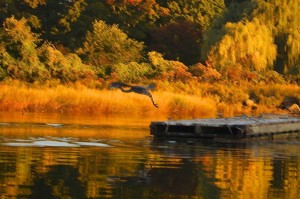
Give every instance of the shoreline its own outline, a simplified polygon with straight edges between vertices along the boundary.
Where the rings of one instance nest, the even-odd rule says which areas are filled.
[[[162,118],[180,119],[184,118],[188,119],[209,117],[214,118],[220,116],[228,117],[245,114],[255,116],[263,113],[270,114],[289,114],[286,110],[279,109],[274,106],[261,103],[257,104],[257,108],[254,110],[250,107],[245,107],[242,103],[242,98],[230,101],[230,95],[226,101],[221,97],[217,95],[208,94],[204,96],[198,93],[189,93],[179,92],[174,89],[170,91],[165,90],[152,92],[153,98],[160,108],[155,108],[148,97],[144,95],[140,95],[133,93],[123,93],[119,90],[113,90],[89,88],[84,86],[70,86],[60,85],[53,87],[32,87],[21,85],[16,85],[2,84],[0,87],[0,111],[5,112],[24,112],[51,113],[78,114],[89,114],[115,116],[122,116],[126,117],[131,116],[152,117],[154,116]],[[235,91],[239,96],[245,95],[241,87],[239,90]],[[281,88],[280,92],[289,90]],[[221,88],[226,87],[223,85],[217,85]],[[201,91],[204,93],[204,84]],[[230,90],[227,92],[235,92]]]

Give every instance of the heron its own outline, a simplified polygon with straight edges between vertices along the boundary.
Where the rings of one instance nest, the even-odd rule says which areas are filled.
[[[151,84],[147,86],[135,86],[131,85],[121,82],[113,82],[108,86],[111,88],[118,88],[123,92],[127,93],[132,92],[139,94],[145,95],[149,97],[150,97],[151,100],[153,105],[157,108],[158,108],[158,105],[155,103],[151,94],[149,91],[150,90],[155,88],[155,84]]]

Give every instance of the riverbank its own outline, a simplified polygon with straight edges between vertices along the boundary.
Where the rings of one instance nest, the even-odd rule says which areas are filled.
[[[155,108],[152,104],[150,99],[146,96],[133,93],[124,93],[119,90],[109,90],[105,88],[100,89],[87,87],[81,84],[48,86],[31,86],[19,83],[5,84],[0,84],[0,111],[39,112],[77,113],[88,114],[113,115],[136,116],[157,116],[176,119],[187,118],[217,117],[218,115],[231,116],[243,114],[254,115],[258,115],[261,113],[278,113],[283,114],[288,112],[277,108],[283,100],[285,96],[299,95],[300,89],[297,85],[237,85],[211,84],[203,84],[190,82],[185,84],[179,83],[168,84],[161,82],[157,82],[157,89],[152,92],[153,98],[160,108]],[[250,98],[256,98],[256,108],[245,106],[244,101]]]

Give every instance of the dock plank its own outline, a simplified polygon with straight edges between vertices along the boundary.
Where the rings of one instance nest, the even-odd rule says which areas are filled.
[[[189,137],[194,138],[244,138],[258,137],[271,136],[279,134],[287,134],[296,132],[300,132],[300,118],[291,117],[287,116],[278,116],[270,118],[259,117],[255,117],[241,116],[243,117],[221,118],[195,119],[193,120],[177,120],[159,121],[155,121],[151,122],[150,127],[150,133],[155,137],[171,138],[175,137],[181,138],[185,138]]]

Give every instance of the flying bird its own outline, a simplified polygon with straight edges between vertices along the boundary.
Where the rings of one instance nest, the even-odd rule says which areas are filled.
[[[108,86],[111,88],[118,88],[123,92],[127,93],[132,92],[140,94],[147,95],[151,100],[153,105],[157,108],[158,108],[158,105],[155,103],[151,94],[149,91],[150,90],[155,88],[155,84],[151,84],[147,86],[135,86],[129,85],[125,83],[121,82],[113,82]]]

